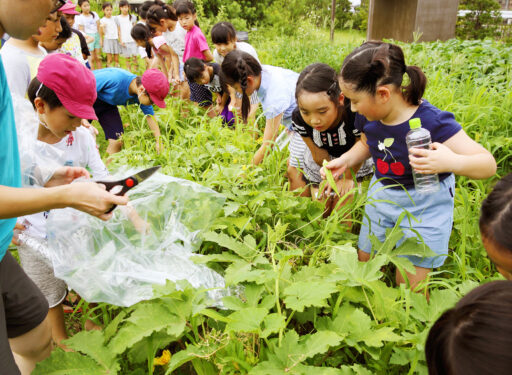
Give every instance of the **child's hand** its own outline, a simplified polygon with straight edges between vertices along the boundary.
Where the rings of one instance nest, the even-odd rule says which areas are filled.
[[[90,174],[85,168],[77,167],[59,167],[55,172],[48,182],[46,183],[45,187],[52,187],[69,184],[76,179],[81,178],[90,178]]]
[[[411,148],[409,152],[409,158],[411,167],[418,173],[423,174],[435,174],[448,172],[452,172],[455,168],[454,164],[456,164],[459,156],[453,152],[450,148],[440,143],[435,142],[430,145],[430,150],[414,148]]]
[[[221,103],[217,103],[217,104],[214,109],[215,113],[218,115],[220,115],[222,112],[224,108],[224,107],[219,104]]]
[[[18,222],[15,225],[13,234],[12,241],[11,241],[13,245],[18,246],[21,244],[19,240],[19,236],[20,232],[24,231],[26,228],[22,223]]]
[[[326,173],[325,169],[327,169],[331,170],[334,179],[337,180],[341,177],[347,168],[348,166],[347,161],[342,157],[337,158],[330,161],[325,166],[320,169],[320,172],[322,179],[326,180]]]

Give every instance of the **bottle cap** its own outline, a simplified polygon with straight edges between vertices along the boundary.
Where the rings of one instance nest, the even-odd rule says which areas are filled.
[[[409,120],[410,129],[414,129],[421,128],[421,122],[420,118],[413,118]]]

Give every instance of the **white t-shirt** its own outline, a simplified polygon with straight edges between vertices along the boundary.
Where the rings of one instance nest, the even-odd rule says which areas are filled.
[[[83,167],[87,167],[95,180],[99,180],[104,179],[110,175],[101,159],[94,139],[88,129],[80,127],[75,131],[52,146],[65,154],[65,166]],[[48,217],[49,211],[23,216],[17,220],[25,226],[27,234],[34,237],[46,238],[46,221]]]
[[[97,23],[100,19],[96,12],[92,12],[87,16],[81,14],[77,16],[76,15],[75,21],[76,27],[79,28],[79,26],[83,26],[85,34],[94,34],[98,32]]]
[[[36,54],[33,54],[14,46],[7,42],[0,50],[9,88],[12,94],[15,94],[25,98],[28,87],[32,79],[37,75],[37,71],[40,63],[47,54],[46,50],[39,46],[40,53]]]
[[[112,17],[108,18],[104,17],[100,20],[100,24],[103,28],[104,34],[105,39],[112,39],[117,40],[118,38],[118,25],[116,17]]]
[[[171,46],[178,56],[180,61],[183,62],[183,58],[185,47],[185,37],[187,32],[178,22],[174,31],[171,32],[169,31],[164,32],[163,35],[166,39],[169,46]]]
[[[119,16],[116,16],[118,24],[119,24],[120,28],[120,38],[122,43],[130,43],[134,42],[133,38],[131,36],[131,31],[135,22],[134,18],[130,15],[125,16],[121,15],[117,15]]]
[[[240,51],[248,53],[259,61],[259,59],[256,50],[249,44],[245,42],[236,42],[236,49]],[[213,53],[214,61],[221,65],[224,60],[224,57],[219,54],[216,49],[215,49]]]

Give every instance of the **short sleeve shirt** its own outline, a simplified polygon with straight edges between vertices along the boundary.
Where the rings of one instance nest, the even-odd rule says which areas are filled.
[[[68,166],[88,168],[95,180],[102,180],[109,176],[109,172],[102,161],[96,146],[95,140],[87,129],[83,127],[80,127],[57,143],[50,146],[62,152],[64,157],[64,165]],[[49,211],[24,216],[20,218],[20,222],[27,228],[26,233],[34,237],[46,238],[46,222]]]
[[[248,53],[252,56],[257,60],[259,61],[259,59],[256,51],[253,46],[245,42],[236,42],[235,47],[236,45],[236,50],[237,50]],[[220,55],[217,51],[216,48],[213,53],[214,59],[217,63],[221,65],[224,60],[224,56]]]
[[[183,62],[185,62],[191,57],[195,57],[204,60],[205,58],[202,51],[209,50],[209,46],[203,33],[199,27],[195,25],[190,31],[188,31],[185,37],[185,48],[183,58]]]
[[[81,14],[76,17],[76,22],[77,26],[83,26],[85,34],[94,34],[98,32],[97,23],[100,19],[96,12],[92,12],[87,16]]]
[[[208,88],[210,92],[215,93],[221,93],[223,90],[220,81],[220,65],[216,63],[208,63],[207,65],[211,66],[213,69],[213,76],[209,84],[203,85]]]
[[[295,90],[299,74],[290,70],[278,67],[267,65],[262,65],[261,82],[260,86],[257,92],[258,97],[262,105],[263,113],[267,119],[272,119],[283,113],[282,122],[289,130],[292,130],[292,114],[296,107]]]
[[[298,107],[293,111],[292,118],[292,122],[293,130],[303,137],[306,138],[310,138],[318,148],[325,149],[332,157],[338,157],[345,153],[353,146],[360,135],[360,131],[354,128],[354,114],[350,112],[350,114],[345,121],[343,119],[335,126],[325,131],[320,132],[312,127],[304,121]]]
[[[409,120],[400,124],[391,126],[382,124],[380,121],[367,121],[363,116],[357,115],[355,122],[355,128],[364,133],[367,138],[368,146],[376,168],[375,174],[377,179],[386,178],[381,182],[386,185],[399,183],[408,188],[414,187],[414,184],[411,167],[409,163],[408,150],[406,143],[406,135],[410,131]],[[435,107],[424,99],[417,110],[411,118],[420,118],[422,127],[430,131],[432,142],[436,142],[443,143],[459,132],[463,128],[456,121],[453,114],[449,112],[443,111]],[[440,181],[448,177],[450,173],[439,174]]]
[[[131,83],[137,76],[123,69],[117,68],[105,68],[103,69],[93,70],[94,76],[95,74],[98,99],[115,106],[119,105],[138,104],[145,115],[154,115],[153,107],[140,104],[137,95],[129,95],[129,87]]]
[[[162,50],[159,49],[164,45],[168,45],[167,42],[166,38],[163,36],[155,36],[157,37],[153,37],[154,51],[157,54],[161,56],[167,56],[170,54],[166,52],[165,52]]]
[[[117,18],[113,17],[108,18],[104,17],[100,20],[100,25],[103,26],[105,39],[113,39],[117,40],[118,38],[118,25]]]
[[[36,76],[39,65],[47,54],[47,53],[41,46],[39,49],[40,53],[36,54],[30,53],[8,43],[0,50],[3,61],[9,87],[13,94],[25,97],[27,92],[28,87],[32,79]]]
[[[11,95],[7,83],[6,75],[3,66],[2,59],[0,56],[0,130],[1,134],[0,139],[0,185],[11,187],[21,187],[21,177],[17,138]],[[0,261],[4,256],[6,251],[11,241],[13,233],[12,231],[16,222],[16,218],[10,219],[0,219]]]
[[[122,43],[129,43],[134,42],[133,38],[131,36],[131,32],[132,28],[135,23],[134,20],[131,15],[123,16],[124,15],[119,15],[117,16],[116,17],[117,21],[120,27],[120,38]]]
[[[163,34],[166,39],[168,44],[172,47],[179,57],[179,61],[183,62],[183,59],[185,47],[185,42],[187,31],[177,22],[175,29],[173,32],[167,31],[163,33]]]

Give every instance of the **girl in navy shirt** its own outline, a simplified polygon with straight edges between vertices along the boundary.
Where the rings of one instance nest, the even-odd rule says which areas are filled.
[[[346,57],[340,73],[340,85],[344,95],[351,100],[351,109],[361,115],[356,118],[355,127],[361,131],[361,139],[352,149],[328,164],[327,168],[332,171],[335,178],[341,176],[346,169],[356,166],[368,157],[372,157],[377,169],[368,194],[375,200],[365,206],[365,215],[359,239],[359,260],[366,261],[370,259],[370,253],[377,251],[370,242],[370,232],[382,242],[386,239],[386,228],[393,228],[398,222],[406,237],[421,237],[418,242],[418,248],[425,244],[438,255],[433,257],[407,256],[415,266],[416,274],[406,273],[412,289],[427,277],[432,268],[440,267],[446,258],[453,220],[455,174],[477,179],[489,178],[496,172],[496,162],[491,154],[467,135],[451,113],[440,110],[422,98],[426,85],[426,77],[419,67],[406,66],[403,53],[399,46],[381,42],[366,42]],[[410,129],[409,122],[410,118],[420,118],[422,126],[430,131],[433,143],[430,150],[412,149],[409,155],[405,140]],[[421,194],[415,191],[412,173],[412,167],[418,174],[439,174],[440,190],[432,194]],[[400,220],[405,210],[413,215],[417,220]],[[405,277],[397,270],[396,277],[397,283],[405,283]],[[403,74],[409,75],[410,85],[403,87]]]
[[[328,65],[321,63],[315,63],[306,67],[300,74],[298,79],[295,93],[297,106],[292,115],[292,122],[293,130],[299,134],[307,146],[305,150],[303,172],[309,186],[309,191],[314,198],[318,198],[318,188],[321,181],[320,169],[324,160],[328,161],[338,157],[350,150],[360,136],[360,132],[354,126],[355,115],[350,109],[350,102],[346,99],[341,91],[335,70]],[[343,195],[354,187],[353,178],[351,172],[347,172],[337,183],[338,189]],[[327,212],[337,204],[337,199],[330,199],[326,202]]]

